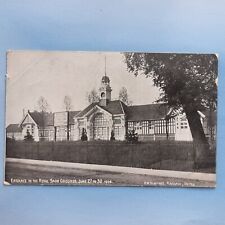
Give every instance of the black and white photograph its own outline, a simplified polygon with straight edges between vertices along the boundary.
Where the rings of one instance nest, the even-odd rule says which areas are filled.
[[[218,59],[218,54],[118,52],[39,51],[12,51],[7,51],[6,98],[6,122],[5,131],[6,135],[5,168],[5,185],[51,185],[108,186],[199,187],[216,188],[216,154]]]

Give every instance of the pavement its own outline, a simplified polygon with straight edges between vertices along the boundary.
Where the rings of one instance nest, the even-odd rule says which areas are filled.
[[[70,184],[81,184],[83,178],[83,184],[89,184],[86,181],[91,179],[90,184],[97,184],[98,179],[102,179],[102,185],[106,184],[109,185],[124,185],[158,186],[163,186],[208,187],[215,187],[216,179],[216,174],[208,173],[187,172],[167,170],[159,170],[139,168],[116,166],[76,163],[52,161],[36,160],[27,159],[7,158],[6,161],[6,180],[5,184],[19,183],[20,180],[13,182],[12,178],[18,178],[25,179],[34,177],[38,179],[42,177],[46,178],[46,183],[40,182],[38,180],[38,184],[55,184],[51,182],[51,178],[57,179],[57,177],[64,177],[69,178],[71,182]],[[56,181],[56,184],[67,184],[64,182]],[[30,174],[26,172],[31,170]]]

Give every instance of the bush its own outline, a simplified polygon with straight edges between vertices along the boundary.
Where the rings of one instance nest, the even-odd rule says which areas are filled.
[[[81,140],[83,141],[87,141],[88,140],[87,133],[85,128],[82,128],[82,133]]]
[[[134,130],[130,131],[128,131],[127,135],[126,133],[126,138],[127,142],[131,143],[135,144],[133,143],[138,143],[138,134],[134,132],[136,131]]]
[[[31,135],[29,131],[28,130],[26,136],[24,136],[24,141],[30,142],[34,141],[34,139],[32,135]]]
[[[111,134],[110,140],[113,141],[115,140],[115,135],[113,130],[112,129]]]

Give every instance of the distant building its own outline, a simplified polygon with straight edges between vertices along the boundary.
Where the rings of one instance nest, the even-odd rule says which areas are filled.
[[[58,112],[54,113],[54,131],[55,131],[54,135],[54,140],[59,141],[71,140],[75,140],[75,132],[74,128],[75,124],[74,120],[75,116],[81,111],[69,111],[65,112]]]
[[[22,128],[18,125],[20,124],[11,124],[7,126],[6,130],[7,138],[9,138],[17,140],[23,140],[24,137],[22,135]]]
[[[96,103],[91,104],[81,111],[59,112],[54,113],[38,112],[28,112],[24,117],[22,121],[17,128],[17,136],[19,140],[19,129],[23,138],[28,132],[33,136],[35,141],[60,141],[69,140],[74,141],[82,139],[81,138],[83,128],[86,132],[89,140],[110,140],[112,130],[114,132],[116,140],[125,140],[126,132],[133,131],[138,134],[139,139],[144,141],[151,140],[162,140],[166,139],[182,141],[192,141],[192,137],[187,119],[185,114],[178,114],[172,117],[170,108],[164,104],[154,104],[127,106],[120,100],[111,101],[111,95],[112,89],[110,85],[110,79],[106,75],[102,77],[100,89],[99,90],[100,101]],[[216,125],[215,120],[215,112],[212,114],[199,112],[199,114],[205,133],[207,137],[215,136]],[[12,136],[12,131],[7,126],[7,136]]]

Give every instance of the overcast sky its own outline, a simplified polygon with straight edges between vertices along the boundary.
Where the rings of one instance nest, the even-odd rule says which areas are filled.
[[[152,80],[143,76],[136,77],[132,74],[127,72],[126,64],[124,62],[124,58],[123,54],[116,52],[60,52],[38,51],[10,51],[7,56],[7,75],[8,73],[6,96],[6,124],[13,123],[17,123],[21,122],[23,109],[32,111],[37,109],[37,101],[41,95],[45,98],[50,106],[51,111],[55,112],[64,110],[63,100],[65,95],[69,95],[72,99],[73,110],[82,110],[88,105],[87,98],[87,92],[94,88],[98,91],[105,68],[105,55],[106,57],[106,72],[110,79],[112,90],[112,99],[117,99],[120,90],[123,86],[127,88],[130,99],[136,105],[153,103],[159,97],[159,90],[153,86]]]

